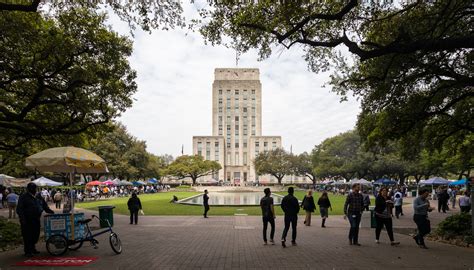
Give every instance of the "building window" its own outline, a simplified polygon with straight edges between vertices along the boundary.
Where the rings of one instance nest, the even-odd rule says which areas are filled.
[[[235,95],[239,95],[239,90],[236,89],[235,91]]]
[[[227,142],[227,148],[230,148],[231,147],[231,143],[229,142]]]
[[[219,143],[220,142],[215,142],[215,147],[217,152],[218,151]]]
[[[247,142],[245,139],[243,142],[243,147],[246,148],[247,148]]]
[[[219,113],[222,113],[223,110],[221,106],[219,106]]]
[[[247,152],[244,152],[243,155],[243,165],[246,166],[247,164]]]
[[[239,122],[239,116],[235,116],[235,121],[238,122]]]
[[[255,90],[251,90],[251,92],[254,96],[255,93]]]
[[[210,156],[210,150],[209,150],[207,151],[206,152],[206,160],[210,160],[211,159]]]
[[[256,123],[256,117],[254,116],[252,116],[252,125],[255,125]]]
[[[215,152],[215,159],[213,160],[218,161],[219,161],[219,152]]]
[[[235,148],[239,148],[239,143],[237,141],[235,144]]]
[[[256,112],[256,108],[254,107],[252,107],[252,112],[255,113]]]
[[[198,150],[198,155],[201,156],[202,156],[202,150]]]
[[[231,131],[231,127],[228,123],[227,127],[227,131],[230,132]]]
[[[231,92],[229,89],[226,91],[228,95],[230,95],[230,91]]]
[[[255,147],[258,148],[259,148],[259,142],[257,142],[259,141],[255,142]]]
[[[222,95],[222,90],[220,89],[219,91],[218,89],[219,95]]]
[[[268,147],[268,142],[264,142],[264,146],[265,148]]]
[[[255,149],[255,156],[258,156],[259,152],[259,149]]]
[[[206,148],[209,149],[210,147],[210,142],[206,142]]]
[[[201,150],[202,148],[202,142],[198,142],[197,145],[198,150]]]
[[[219,98],[218,102],[220,106],[221,105],[223,104],[222,98]]]
[[[276,147],[276,142],[274,142],[276,141],[272,142],[272,149],[275,150],[277,146]]]
[[[228,153],[227,154],[227,158],[226,163],[227,165],[231,165],[231,156],[230,152]]]
[[[234,163],[235,165],[239,165],[239,154],[237,151],[235,154],[235,159]]]

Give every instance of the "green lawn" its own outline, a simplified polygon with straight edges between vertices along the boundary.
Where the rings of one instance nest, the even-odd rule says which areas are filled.
[[[169,202],[175,194],[180,200],[200,193],[197,192],[184,192],[177,191],[173,192],[166,192],[153,194],[139,195],[145,215],[202,215],[204,207],[200,206],[185,205],[169,203]],[[232,215],[236,214],[259,215],[262,213],[258,206],[237,206],[233,207],[223,206],[212,206],[212,204],[208,215]],[[77,207],[86,209],[97,210],[97,206],[109,205],[113,205],[116,207],[113,212],[121,214],[128,214],[127,204],[128,198],[117,198],[117,199],[93,201],[76,204]],[[330,194],[329,197],[333,206],[333,211],[330,211],[329,215],[343,215],[343,205],[345,200],[345,196],[333,195]],[[295,191],[295,196],[301,201],[306,193],[303,191]],[[275,208],[277,215],[281,215],[284,213],[278,205]],[[320,193],[315,193],[315,203],[319,197]],[[286,195],[285,191],[277,194]],[[314,214],[319,214],[319,207]],[[300,211],[300,214],[304,214],[304,211]]]

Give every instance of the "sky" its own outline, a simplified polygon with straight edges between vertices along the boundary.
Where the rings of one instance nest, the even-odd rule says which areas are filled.
[[[199,33],[183,29],[177,29],[166,31],[154,30],[151,34],[137,29],[132,38],[134,51],[129,60],[131,65],[137,72],[138,91],[133,97],[135,102],[118,120],[126,126],[130,134],[147,143],[147,151],[157,155],[170,154],[175,157],[181,154],[182,145],[184,145],[184,154],[192,154],[192,136],[212,136],[212,86],[215,68],[259,68],[262,87],[262,136],[281,136],[283,148],[296,154],[310,151],[325,139],[354,128],[360,108],[359,102],[353,98],[341,103],[338,95],[332,92],[330,86],[323,87],[332,72],[316,74],[308,70],[301,48],[293,47],[289,50],[277,47],[270,58],[259,61],[255,50],[241,56],[236,67],[236,51],[220,46],[205,45],[203,39]],[[123,35],[129,35],[128,25],[110,14],[108,22],[113,30]],[[192,7],[186,6],[186,15],[193,12]]]

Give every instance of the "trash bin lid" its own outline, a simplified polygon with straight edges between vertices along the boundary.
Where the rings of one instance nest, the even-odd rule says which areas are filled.
[[[99,206],[98,209],[113,209],[116,207],[114,206]]]

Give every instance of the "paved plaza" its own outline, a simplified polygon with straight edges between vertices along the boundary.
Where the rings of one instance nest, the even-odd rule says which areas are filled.
[[[409,235],[395,234],[396,240],[401,242],[400,246],[390,246],[387,234],[383,230],[380,244],[374,243],[374,229],[369,228],[369,215],[365,212],[360,235],[361,247],[347,245],[348,222],[340,216],[331,216],[327,222],[327,228],[320,228],[320,217],[313,217],[313,224],[310,228],[303,225],[303,217],[299,216],[297,246],[281,247],[279,241],[283,227],[283,217],[277,216],[276,245],[263,246],[261,231],[261,218],[254,216],[227,216],[213,217],[211,208],[209,220],[196,216],[177,217],[149,216],[139,216],[139,225],[129,225],[128,216],[115,215],[115,230],[121,237],[124,251],[121,255],[116,255],[112,252],[106,236],[99,237],[99,249],[95,250],[86,243],[78,252],[71,251],[67,254],[74,256],[99,256],[98,260],[86,266],[74,268],[89,269],[261,269],[265,268],[278,269],[442,269],[474,269],[474,249],[454,246],[435,242],[427,241],[428,250],[418,248]],[[11,251],[0,253],[0,269],[19,269],[13,264],[24,259],[21,248]],[[411,205],[404,207],[406,215],[394,222],[396,228],[415,228],[411,218]],[[447,214],[433,213],[432,222],[436,224]],[[48,256],[42,241],[38,246],[42,256]],[[87,216],[96,212],[85,211]]]

